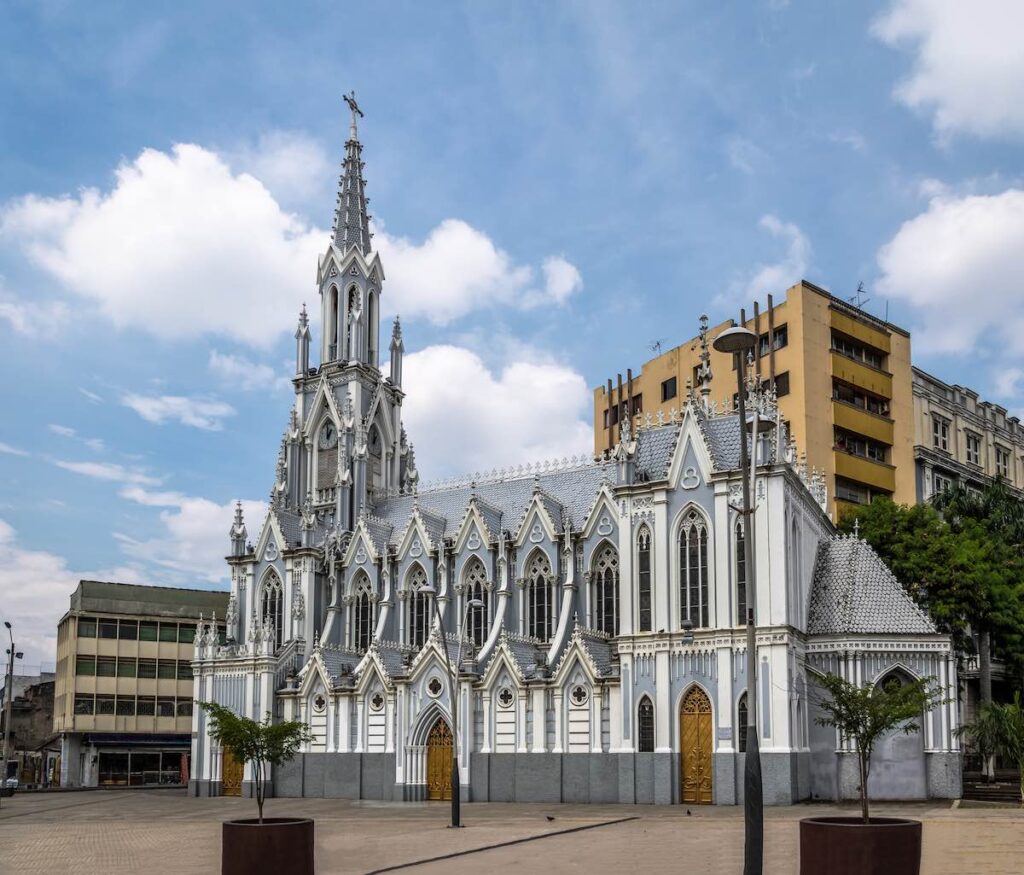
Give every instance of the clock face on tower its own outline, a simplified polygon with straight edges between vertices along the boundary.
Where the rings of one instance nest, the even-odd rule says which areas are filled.
[[[321,449],[331,449],[335,447],[337,443],[337,433],[336,428],[333,422],[327,421],[320,429],[318,442]]]

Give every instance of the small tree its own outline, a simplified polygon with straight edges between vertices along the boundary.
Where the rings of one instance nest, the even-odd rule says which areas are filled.
[[[858,755],[862,817],[865,824],[869,823],[868,780],[873,749],[880,736],[896,727],[907,735],[920,730],[919,719],[922,713],[942,701],[936,691],[929,688],[927,679],[912,680],[902,683],[894,678],[882,687],[857,685],[833,674],[827,674],[820,679],[821,685],[831,697],[817,702],[826,714],[815,719],[818,725],[836,727],[844,738],[853,740]]]
[[[960,729],[960,733],[973,739],[983,754],[997,752],[1016,765],[1019,771],[1021,805],[1024,806],[1024,708],[1020,692],[1016,692],[1013,703],[988,703],[982,707],[976,720]]]
[[[252,763],[256,788],[259,822],[263,823],[263,809],[265,798],[264,784],[268,774],[268,767],[281,765],[291,759],[299,750],[300,746],[311,739],[307,725],[301,722],[291,721],[273,724],[269,714],[262,722],[239,716],[229,709],[216,703],[201,702],[200,706],[209,714],[209,736],[223,747],[228,747],[240,761]]]

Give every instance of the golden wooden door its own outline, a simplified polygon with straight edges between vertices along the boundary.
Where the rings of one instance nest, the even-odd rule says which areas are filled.
[[[225,747],[223,751],[222,774],[222,795],[227,796],[240,796],[243,774],[243,764],[235,757],[231,748]]]
[[[698,687],[693,687],[685,696],[681,707],[680,720],[682,802],[696,804],[710,804],[712,800],[712,766],[713,730],[711,704],[706,694]]]
[[[452,800],[452,761],[453,755],[452,734],[444,720],[439,718],[429,734],[427,750],[427,795],[429,800]]]

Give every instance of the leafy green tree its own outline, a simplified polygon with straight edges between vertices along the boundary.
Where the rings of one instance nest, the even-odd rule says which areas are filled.
[[[988,703],[981,708],[975,721],[962,727],[959,732],[974,741],[981,751],[999,753],[1018,767],[1020,778],[1021,805],[1024,806],[1024,708],[1020,692],[1016,692],[1012,703]]]
[[[296,721],[289,721],[273,724],[269,713],[262,722],[239,716],[229,709],[216,703],[200,702],[200,706],[209,714],[209,736],[223,747],[229,747],[239,761],[252,763],[258,809],[259,822],[263,823],[263,809],[265,798],[265,783],[269,776],[269,767],[278,766],[290,760],[311,737],[306,724]]]
[[[882,686],[860,686],[833,674],[827,674],[818,680],[829,696],[816,703],[826,714],[816,718],[816,724],[837,728],[843,737],[854,742],[858,758],[860,785],[859,789],[863,822],[869,824],[868,779],[874,745],[883,734],[897,728],[906,735],[920,730],[920,718],[924,712],[943,702],[937,690],[929,686],[930,679],[909,680],[904,683],[895,678]]]

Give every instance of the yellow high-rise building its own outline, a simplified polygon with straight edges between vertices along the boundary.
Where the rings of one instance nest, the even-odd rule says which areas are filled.
[[[764,312],[755,303],[752,316],[741,313],[745,326],[759,335],[753,372],[775,384],[779,406],[800,452],[806,453],[808,467],[824,471],[833,515],[836,520],[844,505],[868,503],[875,495],[884,494],[903,504],[916,501],[910,332],[876,317],[804,280],[788,289],[784,302],[775,303],[770,295]],[[623,415],[667,412],[685,403],[688,384],[698,388],[699,341],[696,337],[645,362],[637,375],[630,372],[594,390],[595,452],[600,453],[614,446],[619,436],[619,424]],[[731,402],[736,391],[735,364],[731,355],[711,351],[712,397],[720,402]],[[736,322],[731,320],[709,328],[709,341]]]

